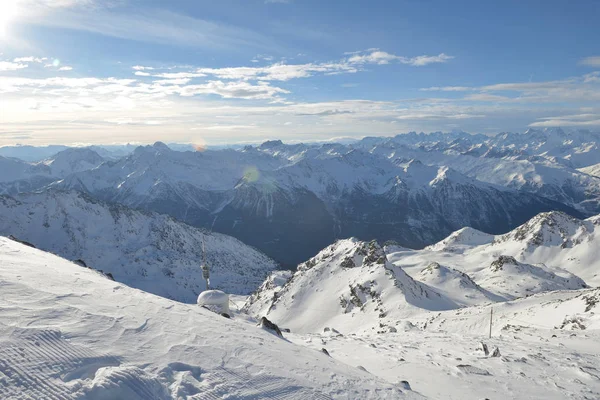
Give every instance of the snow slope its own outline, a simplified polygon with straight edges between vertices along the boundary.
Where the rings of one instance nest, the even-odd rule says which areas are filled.
[[[470,229],[457,231],[438,243],[419,251],[390,247],[389,260],[395,264],[401,266],[412,276],[416,278],[431,263],[436,263],[465,273],[484,289],[505,299],[510,299],[549,290],[578,289],[585,285],[594,286],[600,285],[600,239],[598,235],[600,223],[600,216],[580,220],[559,212],[541,213],[521,226],[503,235],[489,235]]]
[[[16,197],[0,197],[0,234],[33,243],[36,247],[53,252],[71,260],[81,259],[89,267],[111,273],[117,281],[162,296],[190,303],[195,302],[198,293],[205,288],[200,267],[202,260],[202,241],[205,240],[207,262],[210,266],[212,286],[231,293],[246,294],[254,290],[271,271],[278,268],[276,263],[258,251],[229,236],[210,232],[189,226],[164,215],[135,211],[121,206],[104,204],[79,193],[71,192],[45,191],[40,193],[20,195]]]
[[[455,303],[424,284],[417,282],[405,273],[402,269],[387,262],[385,251],[375,242],[366,243],[353,238],[338,241],[298,267],[298,271],[291,277],[274,276],[250,297],[244,309],[256,317],[266,316],[279,325],[297,332],[315,332],[332,325],[343,325],[356,331],[383,329],[401,318],[427,310],[445,310],[459,307]],[[282,278],[290,278],[283,286]]]
[[[82,399],[143,400],[236,398],[241,399],[415,399],[423,397],[409,390],[401,389],[353,366],[346,365],[318,351],[312,351],[279,338],[257,327],[240,316],[230,320],[195,305],[183,304],[149,294],[114,282],[91,270],[85,269],[58,257],[0,237],[0,397],[4,399]]]
[[[343,325],[331,325],[336,331],[288,334],[291,341],[315,349],[326,348],[331,356],[350,365],[359,365],[371,373],[390,382],[397,382],[400,378],[409,382],[413,389],[431,398],[443,400],[482,399],[588,400],[600,398],[600,293],[598,289],[544,293],[513,301],[493,305],[493,322],[492,337],[488,338],[491,306],[477,306],[441,312],[429,312],[399,321],[396,332],[381,334],[355,334]],[[483,353],[481,343],[486,343],[490,355]],[[490,356],[497,347],[500,353],[499,357]]]
[[[579,169],[580,171],[593,176],[598,177],[600,178],[600,163],[597,164],[582,168]]]

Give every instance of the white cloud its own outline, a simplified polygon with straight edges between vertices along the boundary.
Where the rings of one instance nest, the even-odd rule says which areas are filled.
[[[194,78],[208,76],[212,76],[219,79],[249,81],[247,80],[266,81],[288,81],[293,79],[306,78],[319,74],[328,75],[333,75],[359,72],[364,69],[364,65],[371,64],[380,65],[395,61],[405,64],[420,66],[435,62],[444,62],[452,58],[443,54],[436,56],[422,56],[411,58],[401,57],[377,50],[370,49],[366,54],[355,54],[348,58],[337,61],[318,63],[288,64],[281,62],[259,67],[253,66],[210,68],[200,68],[190,71],[174,73],[150,73],[142,72],[152,67],[135,66],[136,75],[170,78]],[[257,56],[264,60],[269,60],[273,57]]]
[[[600,67],[600,56],[592,56],[584,58],[580,61],[581,66],[582,65],[584,65],[594,67]]]
[[[35,63],[42,63],[46,61],[47,59],[46,57],[42,58],[30,56],[26,57],[22,57],[16,58],[12,61],[19,63],[21,62],[28,63],[26,62]]]
[[[63,66],[57,69],[60,71],[70,71],[74,69],[70,66]]]
[[[138,71],[150,70],[154,70],[156,68],[152,67],[145,66],[135,65],[137,66],[133,66],[132,69]]]
[[[28,67],[28,65],[20,62],[16,62],[0,61],[0,71],[15,71],[23,69]]]
[[[435,91],[454,92],[461,92],[473,90],[473,88],[461,86],[447,86],[443,87],[431,87],[418,89],[421,91]]]
[[[195,72],[197,73],[191,72],[175,72],[171,73],[160,73],[152,75],[152,76],[160,78],[173,79],[180,79],[185,78],[190,79],[194,78],[205,77],[206,75],[207,74]]]
[[[397,62],[404,64],[415,66],[423,66],[434,63],[444,63],[454,58],[453,56],[449,56],[443,53],[433,56],[427,55],[423,55],[415,57],[409,57],[399,56],[377,49],[371,49],[364,52],[355,53],[347,60],[351,64],[377,64],[381,65],[388,64],[392,62]]]
[[[225,98],[253,99],[258,100],[264,100],[276,98],[277,95],[290,93],[289,91],[279,88],[271,86],[269,84],[262,82],[256,85],[251,84],[247,82],[234,82],[210,81],[204,84],[183,86],[178,92],[181,96],[192,96],[200,94],[215,94]]]

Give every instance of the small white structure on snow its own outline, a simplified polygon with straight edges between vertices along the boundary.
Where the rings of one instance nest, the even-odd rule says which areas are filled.
[[[222,291],[218,290],[206,290],[199,294],[197,301],[198,305],[205,307],[217,313],[231,315],[229,307],[229,298],[228,294]]]

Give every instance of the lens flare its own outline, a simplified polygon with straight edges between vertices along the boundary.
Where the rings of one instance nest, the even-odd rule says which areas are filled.
[[[201,138],[197,138],[192,145],[194,148],[196,152],[203,152],[207,150],[207,145],[205,140]]]
[[[250,166],[245,168],[244,173],[244,180],[247,182],[257,182],[260,177],[260,173],[258,169],[254,166]]]

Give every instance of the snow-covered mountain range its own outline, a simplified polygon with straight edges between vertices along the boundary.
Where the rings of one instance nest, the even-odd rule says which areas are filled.
[[[103,201],[170,215],[193,226],[209,228],[235,237],[289,266],[297,265],[337,239],[354,236],[362,240],[394,241],[404,246],[419,248],[439,241],[455,230],[467,226],[492,234],[506,233],[540,212],[559,210],[576,217],[585,217],[600,213],[600,179],[593,171],[600,158],[597,142],[600,134],[588,131],[536,130],[531,129],[522,134],[472,135],[462,132],[422,134],[411,133],[388,138],[369,137],[350,144],[285,144],[277,140],[243,148],[201,151],[176,151],[159,142],[151,146],[123,147],[123,157],[99,155],[100,147],[69,149],[36,163],[8,159],[12,166],[3,168],[0,193],[13,194],[44,189],[48,187],[80,191]]]
[[[175,152],[162,143],[136,149],[132,155],[115,162],[107,162],[91,170],[74,173],[53,185],[58,188],[81,191],[105,201],[121,203],[131,207],[166,213],[195,226],[205,226],[236,237],[260,249],[269,255],[290,265],[303,261],[338,237],[356,236],[362,239],[394,240],[409,247],[422,247],[441,239],[463,225],[494,233],[506,232],[541,211],[560,210],[580,216],[579,211],[562,203],[534,194],[478,181],[445,166],[431,166],[414,159],[406,161],[378,156],[372,153],[339,145],[310,146],[302,145],[287,146],[279,142],[268,142],[256,148],[248,147],[241,151]]]
[[[195,302],[197,296],[205,287],[200,268],[203,258],[203,241],[205,247],[206,259],[211,271],[211,285],[230,293],[247,294],[254,290],[270,272],[279,267],[275,262],[260,252],[231,237],[192,227],[167,216],[154,213],[135,211],[120,205],[108,205],[76,192],[45,191],[40,193],[22,194],[14,197],[0,196],[0,235],[9,236],[28,242],[41,249],[55,253],[70,260],[78,260],[88,267],[111,274],[115,280],[157,295],[185,302]]]

